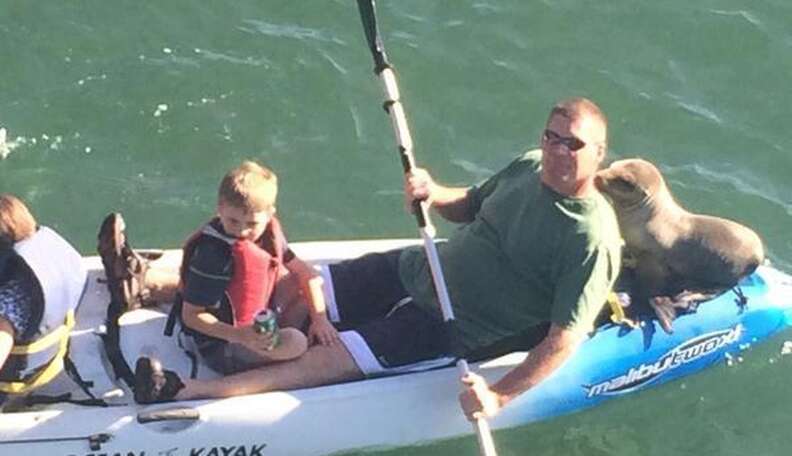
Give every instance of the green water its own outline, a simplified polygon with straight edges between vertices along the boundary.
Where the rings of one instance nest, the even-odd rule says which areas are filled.
[[[224,171],[250,156],[271,166],[280,176],[279,212],[291,240],[414,237],[414,222],[402,209],[400,172],[389,121],[382,111],[380,87],[372,73],[354,2],[345,0],[168,2],[74,0],[69,2],[0,0],[0,122],[15,145],[0,166],[0,191],[11,191],[28,200],[39,219],[69,237],[86,255],[93,252],[98,224],[108,211],[123,211],[136,247],[175,247],[213,211],[216,186]],[[386,46],[397,71],[420,162],[447,184],[467,184],[481,179],[536,143],[549,107],[558,99],[581,94],[596,100],[610,117],[612,157],[642,156],[659,164],[679,201],[692,210],[732,218],[754,227],[763,237],[771,261],[792,271],[792,208],[790,106],[792,102],[792,5],[787,1],[680,1],[381,0],[378,5]],[[558,420],[495,434],[501,454],[662,455],[787,455],[792,439],[787,429],[792,361],[777,354],[787,334],[746,355],[743,362]],[[388,454],[472,454],[476,444],[471,438],[400,450]]]

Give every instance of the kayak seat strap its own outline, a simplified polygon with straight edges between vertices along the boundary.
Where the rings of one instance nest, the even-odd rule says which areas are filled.
[[[736,286],[732,289],[737,297],[735,300],[735,302],[740,310],[744,310],[748,303],[748,299],[745,295],[740,286]]]
[[[184,337],[192,335],[192,332],[186,330],[183,324],[179,324],[180,328],[176,337],[178,345],[189,359],[191,363],[191,369],[190,378],[196,379],[198,371],[198,357],[194,350],[187,347],[184,341]],[[180,292],[176,297],[168,315],[163,333],[165,336],[172,337],[174,333],[177,322],[180,322],[180,315],[182,311],[183,304],[183,299]]]
[[[122,312],[122,303],[112,298],[108,308],[106,323],[107,332],[101,335],[106,355],[110,363],[116,378],[124,381],[130,389],[134,390],[134,373],[125,359],[122,351],[120,347],[120,327],[118,320]]]

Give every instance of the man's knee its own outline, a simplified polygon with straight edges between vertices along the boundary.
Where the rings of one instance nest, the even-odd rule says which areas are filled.
[[[343,343],[336,343],[328,346],[318,344],[309,347],[307,352],[300,358],[296,361],[304,365],[304,373],[308,376],[316,380],[316,384],[328,384],[361,379],[365,376]]]

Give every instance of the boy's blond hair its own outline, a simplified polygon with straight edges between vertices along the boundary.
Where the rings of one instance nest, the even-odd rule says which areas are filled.
[[[257,163],[248,160],[227,173],[222,180],[218,192],[218,204],[225,203],[252,212],[269,211],[274,207],[277,195],[277,177],[273,171]]]
[[[35,219],[26,206],[20,199],[13,195],[8,193],[2,193],[0,196],[0,244],[4,247],[12,245],[33,235],[36,231],[37,223]]]

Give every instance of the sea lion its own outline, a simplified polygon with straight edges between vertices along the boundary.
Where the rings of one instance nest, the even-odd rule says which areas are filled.
[[[687,211],[674,200],[659,170],[650,162],[640,159],[627,159],[614,162],[609,167],[598,172],[595,178],[596,187],[609,198],[616,212],[627,254],[635,258],[635,278],[640,297],[649,299],[665,330],[670,332],[670,321],[675,317],[675,310],[696,297],[720,292],[736,285],[741,278],[753,272],[764,259],[764,250],[761,239],[753,230],[733,221],[718,217],[696,214]]]

